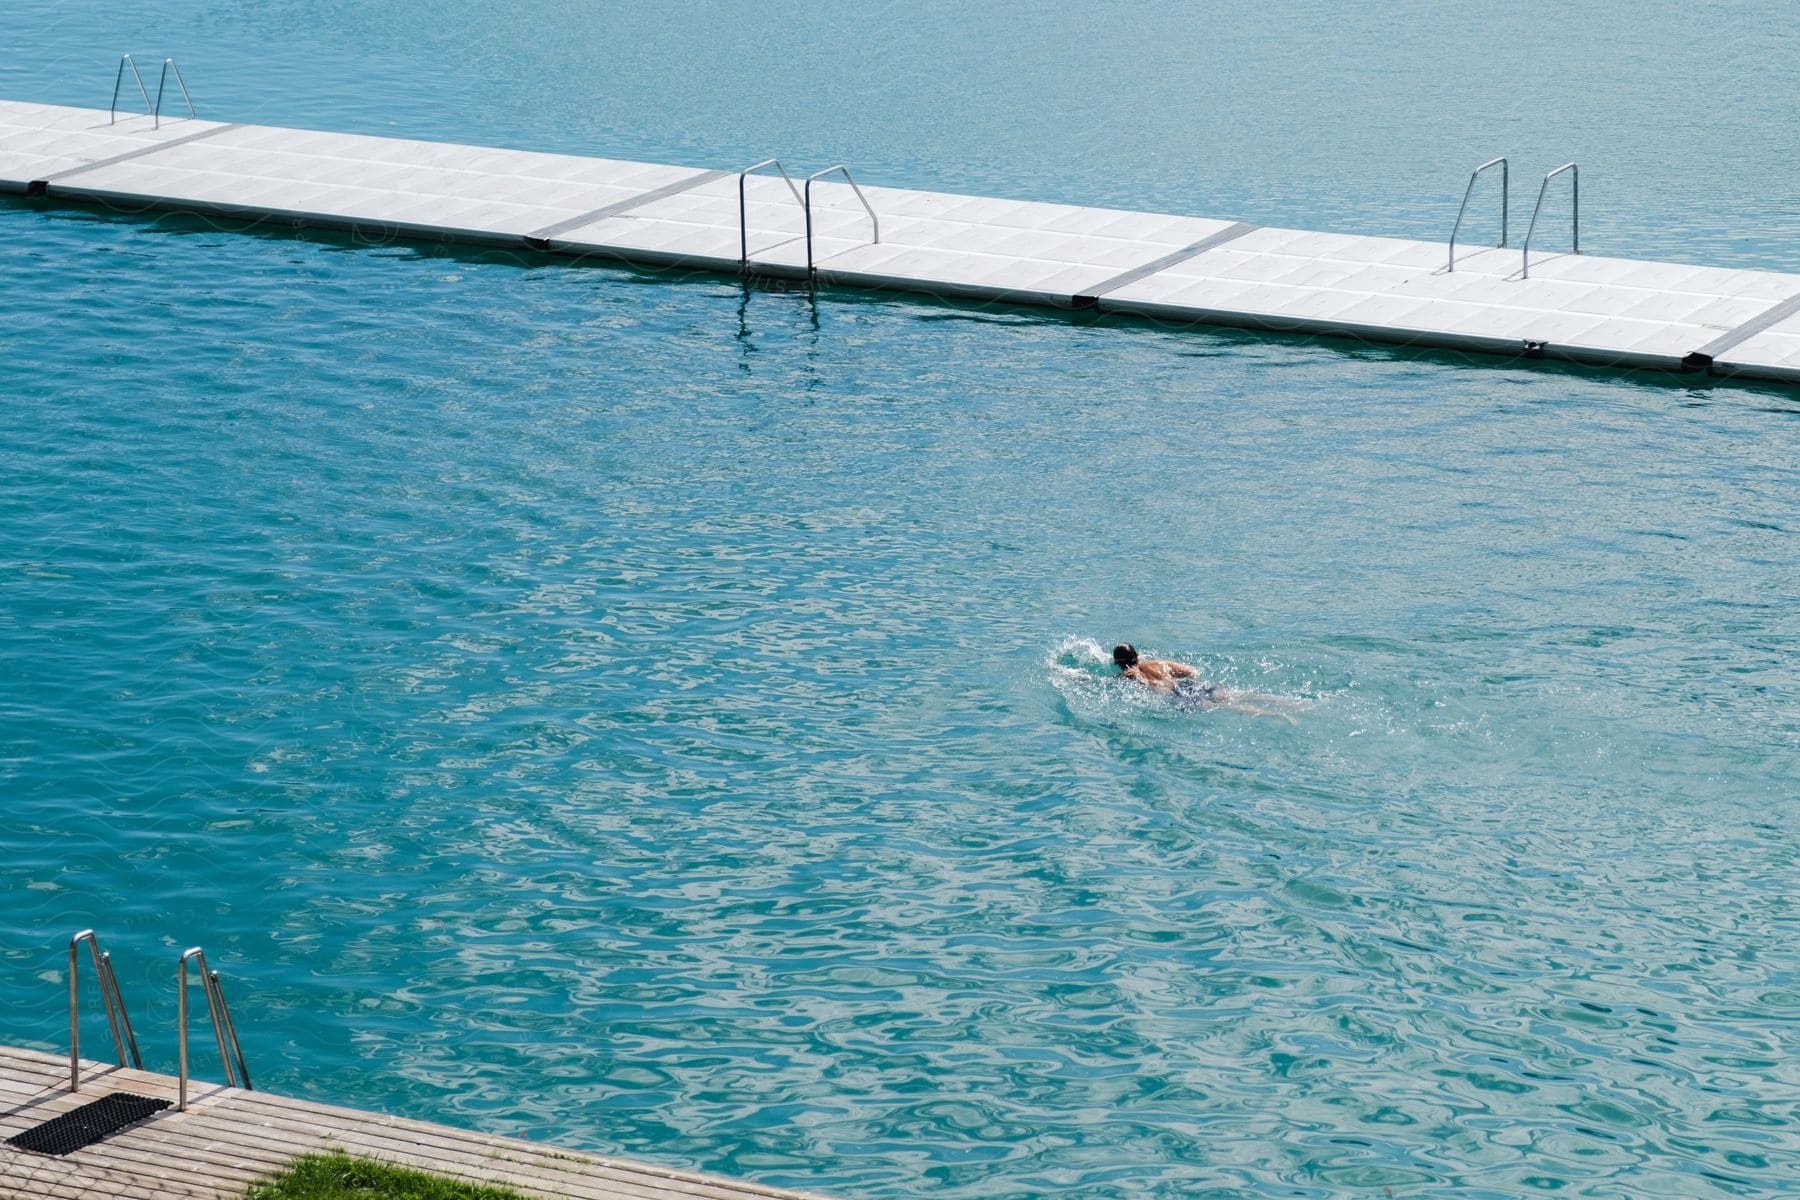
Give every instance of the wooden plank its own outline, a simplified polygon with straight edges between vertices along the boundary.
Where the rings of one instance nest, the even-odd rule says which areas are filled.
[[[572,1156],[594,1170],[619,1173],[622,1177],[643,1181],[643,1186],[678,1186],[686,1194],[742,1197],[747,1194],[792,1197],[794,1193],[723,1181],[691,1172],[622,1160],[596,1153],[571,1152],[528,1141],[493,1136],[389,1116],[373,1116],[348,1110],[331,1110],[261,1093],[243,1093],[234,1096],[231,1112],[269,1112],[278,1122],[320,1122],[323,1127],[335,1129],[381,1130],[390,1140],[443,1151],[472,1150],[485,1154],[498,1150],[524,1157],[555,1155],[564,1160]]]
[[[173,1100],[179,1095],[177,1077],[122,1067],[114,1063],[82,1059],[81,1094],[91,1099],[108,1091],[124,1091]],[[68,1061],[66,1057],[9,1047],[0,1047],[0,1075],[39,1079],[46,1091],[67,1091]],[[201,1080],[189,1079],[189,1102],[229,1091],[222,1084]]]
[[[266,1108],[296,1115],[295,1119],[315,1118],[357,1128],[380,1127],[423,1139],[426,1145],[442,1146],[451,1143],[479,1146],[484,1152],[497,1147],[525,1155],[552,1153],[567,1157],[571,1153],[594,1165],[654,1179],[714,1187],[725,1186],[738,1196],[747,1191],[763,1195],[791,1197],[793,1192],[722,1181],[699,1173],[618,1159],[594,1152],[572,1152],[530,1141],[496,1136],[393,1116],[372,1114],[283,1097],[264,1092],[233,1092],[233,1107]]]
[[[213,1137],[212,1146],[257,1145],[278,1146],[294,1155],[336,1148],[474,1180],[486,1180],[578,1200],[609,1200],[623,1196],[655,1200],[740,1200],[773,1194],[738,1185],[712,1185],[660,1178],[614,1168],[579,1155],[568,1156],[536,1146],[527,1155],[489,1143],[444,1144],[389,1136],[375,1126],[313,1125],[274,1121],[248,1113],[243,1106],[232,1102],[206,1111],[204,1131]]]
[[[38,1077],[67,1079],[68,1061],[66,1055],[54,1056],[45,1053],[0,1046],[0,1073],[8,1077],[21,1079]],[[84,1070],[90,1066],[90,1060],[82,1059]],[[91,1063],[96,1070],[105,1064]]]
[[[30,1080],[15,1078],[0,1074],[0,1096],[10,1101],[25,1097],[41,1094],[54,1090],[54,1085],[47,1085]],[[66,1075],[60,1082],[66,1088]]]
[[[168,1136],[169,1109],[143,1123],[120,1132],[102,1141],[62,1157],[31,1155],[20,1152],[22,1169],[26,1163],[57,1163],[87,1165],[119,1173],[122,1177],[138,1181],[155,1180],[162,1191],[174,1183],[208,1189],[221,1195],[238,1196],[251,1175],[233,1157],[203,1153]],[[95,1099],[95,1094],[55,1093],[47,1102],[0,1117],[0,1136],[11,1136]],[[258,1166],[263,1170],[278,1168],[288,1160],[283,1157]],[[10,1186],[14,1180],[0,1174],[0,1182]]]
[[[71,1161],[90,1163],[144,1180],[156,1180],[160,1188],[177,1183],[197,1189],[211,1189],[225,1195],[238,1196],[251,1180],[275,1173],[298,1156],[280,1149],[218,1152],[157,1131],[149,1133],[142,1127],[82,1149],[69,1156]]]
[[[250,1182],[276,1172],[304,1153],[337,1150],[471,1181],[503,1185],[550,1200],[806,1200],[801,1194],[424,1122],[191,1081],[189,1111],[164,1110],[144,1122],[62,1158],[0,1150],[0,1198],[26,1200],[120,1200],[148,1196],[201,1200],[236,1200]],[[41,1052],[0,1046],[0,1134],[9,1136],[116,1090],[175,1100],[179,1081],[169,1076],[84,1061],[82,1091],[67,1091],[67,1059]]]
[[[8,1198],[19,1196],[66,1198],[113,1197],[141,1200],[150,1194],[140,1174],[95,1164],[8,1150],[0,1159],[0,1186]],[[197,1193],[191,1185],[180,1185],[173,1195],[217,1195],[211,1188]]]

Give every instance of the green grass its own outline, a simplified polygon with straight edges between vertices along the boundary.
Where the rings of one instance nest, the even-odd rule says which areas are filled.
[[[244,1200],[528,1200],[522,1194],[509,1189],[466,1183],[334,1152],[302,1156],[274,1178],[251,1185]]]

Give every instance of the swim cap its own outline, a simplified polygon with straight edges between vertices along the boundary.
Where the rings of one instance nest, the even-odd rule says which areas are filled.
[[[1139,655],[1135,648],[1129,644],[1115,645],[1113,652],[1113,660],[1118,667],[1128,668],[1138,663]]]

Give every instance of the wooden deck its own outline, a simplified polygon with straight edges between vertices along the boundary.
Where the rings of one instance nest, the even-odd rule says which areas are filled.
[[[306,1152],[337,1150],[471,1181],[502,1185],[533,1195],[574,1200],[752,1200],[799,1195],[678,1172],[523,1141],[190,1081],[188,1112],[168,1108],[148,1120],[64,1157],[33,1154],[0,1143],[0,1196],[8,1200],[85,1200],[89,1198],[239,1198],[251,1181],[268,1176]],[[117,1090],[175,1101],[176,1078],[84,1061],[81,1093],[68,1092],[68,1059],[35,1051],[0,1046],[0,1141]]]

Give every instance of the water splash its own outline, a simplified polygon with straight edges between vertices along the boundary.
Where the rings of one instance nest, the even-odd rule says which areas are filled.
[[[1048,677],[1072,713],[1085,719],[1106,723],[1137,717],[1174,717],[1222,711],[1276,717],[1289,721],[1317,706],[1318,698],[1293,689],[1280,662],[1266,655],[1253,656],[1243,667],[1230,656],[1197,656],[1181,659],[1195,664],[1203,680],[1218,687],[1222,704],[1205,703],[1123,683],[1116,673],[1111,654],[1093,638],[1071,634],[1056,644],[1045,661]],[[1232,704],[1243,704],[1246,709],[1231,709]]]
[[[1114,724],[1147,717],[1176,715],[1179,711],[1162,698],[1143,688],[1124,684],[1118,679],[1110,653],[1091,637],[1070,635],[1063,638],[1052,650],[1045,664],[1051,684],[1060,693],[1069,712],[1082,720],[1103,724]]]

